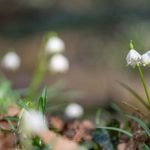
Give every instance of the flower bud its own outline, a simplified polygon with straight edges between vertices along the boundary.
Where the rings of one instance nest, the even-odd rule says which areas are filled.
[[[8,70],[13,70],[13,71],[17,70],[20,66],[21,62],[20,58],[15,52],[11,51],[12,52],[9,52],[3,57],[2,62],[2,67],[3,67]]]
[[[69,67],[69,63],[68,59],[64,56],[60,54],[57,54],[55,55],[50,59],[49,64],[49,70],[54,73],[63,73],[67,71],[68,71]]]
[[[62,53],[63,52],[65,48],[65,44],[64,44],[63,40],[58,37],[53,37],[49,38],[49,39],[46,44],[45,48],[48,53]]]
[[[72,103],[68,105],[65,110],[65,114],[68,118],[72,119],[79,118],[83,116],[84,110],[82,106],[78,104],[74,103]]]

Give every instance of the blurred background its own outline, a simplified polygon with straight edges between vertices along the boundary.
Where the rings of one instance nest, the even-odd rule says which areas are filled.
[[[56,74],[54,75],[47,72],[45,79],[44,77],[43,85],[50,85],[60,80],[64,80],[66,83],[66,90],[73,90],[82,92],[84,97],[75,99],[83,105],[91,107],[91,105],[95,106],[103,104],[106,104],[111,101],[118,101],[127,100],[133,103],[132,99],[135,99],[128,92],[117,84],[116,80],[122,81],[128,84],[145,96],[137,73],[136,75],[136,70],[126,66],[126,62],[125,58],[129,49],[128,44],[131,39],[134,41],[135,47],[140,53],[142,53],[150,49],[150,0],[141,0],[135,1],[125,0],[78,0],[74,1],[66,0],[0,0],[0,59],[2,60],[5,54],[13,49],[21,58],[21,67],[15,71],[10,71],[1,67],[1,71],[8,79],[12,80],[13,86],[15,89],[28,87],[32,77],[34,69],[37,64],[43,36],[46,32],[53,31],[57,32],[59,36],[65,43],[65,50],[64,55],[69,59],[70,67],[68,71],[62,74]],[[149,67],[144,70],[147,74],[149,72]],[[146,78],[149,79],[149,73]]]

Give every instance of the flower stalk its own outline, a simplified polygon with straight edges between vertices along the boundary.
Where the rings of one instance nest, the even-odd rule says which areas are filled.
[[[144,76],[142,70],[140,66],[140,64],[137,64],[138,71],[143,85],[147,98],[149,106],[149,110],[150,108],[150,98],[148,90]]]

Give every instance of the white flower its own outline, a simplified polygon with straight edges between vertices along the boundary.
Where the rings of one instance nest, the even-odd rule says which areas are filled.
[[[83,115],[84,111],[83,107],[78,104],[74,103],[71,104],[70,104],[66,107],[65,111],[65,115],[69,118],[71,119],[78,118],[82,117]]]
[[[146,52],[146,53],[142,55],[141,59],[141,63],[142,61],[143,66],[149,65],[150,63],[150,51]]]
[[[16,70],[20,67],[21,62],[20,58],[15,52],[11,51],[12,52],[9,52],[5,55],[4,56],[2,60],[2,66],[6,69],[15,71]]]
[[[132,49],[131,49],[127,55],[126,60],[127,61],[127,65],[130,65],[134,67],[138,64],[140,64],[141,58],[141,56],[136,50]]]
[[[60,54],[57,54],[55,55],[50,59],[49,64],[49,70],[55,73],[63,73],[67,71],[68,71],[69,67],[69,63],[68,59],[64,56]]]
[[[21,131],[26,134],[28,135],[37,134],[42,130],[48,129],[47,124],[47,122],[45,118],[41,112],[35,110],[31,110],[27,111],[25,110],[22,115],[21,126]]]
[[[52,37],[47,41],[46,46],[45,48],[47,52],[52,53],[59,53],[63,52],[65,48],[65,44],[64,44],[63,40],[58,37]]]

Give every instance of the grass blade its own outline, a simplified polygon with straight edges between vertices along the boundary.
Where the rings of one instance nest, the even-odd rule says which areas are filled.
[[[120,132],[130,137],[134,136],[132,134],[132,133],[129,132],[125,130],[119,128],[111,127],[99,127],[97,128],[104,129],[111,130],[115,131]]]
[[[144,150],[150,150],[150,147],[145,144],[144,146]]]
[[[96,113],[95,122],[97,127],[100,126],[100,123],[101,111],[99,108]]]
[[[47,88],[44,88],[43,93],[42,91],[42,95],[39,99],[38,105],[39,109],[43,114],[44,115],[46,110],[46,106],[47,96]]]
[[[150,109],[150,108],[143,98],[136,93],[138,92],[136,92],[130,87],[124,83],[120,81],[118,81],[116,82],[130,92],[133,96],[137,98],[137,100],[139,100],[149,111]]]
[[[128,118],[133,120],[139,124],[145,131],[150,138],[150,130],[146,124],[140,119],[130,115],[126,115]]]
[[[10,118],[6,118],[6,119],[9,124],[12,131],[15,132],[16,130],[16,129],[12,123]]]

